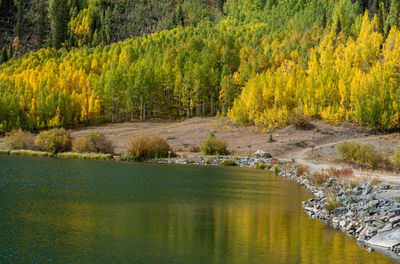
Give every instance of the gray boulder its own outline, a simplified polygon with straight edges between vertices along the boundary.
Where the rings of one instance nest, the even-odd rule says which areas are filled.
[[[254,154],[259,157],[268,158],[272,158],[272,155],[269,153],[262,150],[257,150]]]

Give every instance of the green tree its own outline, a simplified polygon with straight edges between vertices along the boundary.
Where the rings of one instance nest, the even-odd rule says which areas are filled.
[[[56,48],[61,48],[66,39],[67,41],[68,33],[69,11],[68,0],[50,0],[49,5],[49,16],[51,23],[52,42],[52,46]]]

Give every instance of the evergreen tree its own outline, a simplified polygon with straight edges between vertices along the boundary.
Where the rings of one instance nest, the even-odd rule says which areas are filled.
[[[63,42],[67,39],[68,35],[69,9],[70,11],[68,4],[68,0],[50,0],[49,5],[49,15],[51,24],[52,42],[52,46],[56,48],[62,47]]]
[[[17,10],[16,19],[16,23],[15,32],[16,36],[18,36],[22,37],[23,25],[23,5],[22,0],[14,0],[14,5],[16,6]]]

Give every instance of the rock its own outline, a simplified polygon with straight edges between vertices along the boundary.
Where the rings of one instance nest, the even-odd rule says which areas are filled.
[[[369,202],[364,206],[364,209],[367,209],[375,207],[379,204],[379,201],[377,200],[373,200]]]
[[[254,154],[259,157],[270,158],[272,158],[272,155],[269,153],[262,150],[257,150]]]
[[[370,247],[366,250],[370,253],[371,253],[375,250],[374,249]]]
[[[386,190],[390,189],[390,185],[388,184],[383,184],[381,185],[379,190]]]
[[[394,225],[400,222],[400,216],[396,216],[391,218],[390,217],[389,222],[393,225]]]
[[[331,215],[332,214],[336,216],[342,215],[347,213],[348,211],[349,210],[345,207],[338,207],[340,208],[336,208],[331,211]]]
[[[400,229],[395,229],[395,230],[383,232],[379,233],[367,241],[367,244],[374,246],[384,247],[389,249],[400,244]]]
[[[388,223],[388,224],[384,226],[381,230],[378,231],[378,233],[386,232],[387,231],[391,231],[392,229],[392,224]]]

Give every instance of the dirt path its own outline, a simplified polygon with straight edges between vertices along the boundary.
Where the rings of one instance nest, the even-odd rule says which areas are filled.
[[[331,168],[341,169],[345,167],[344,166],[332,163],[328,161],[318,160],[314,159],[314,155],[320,152],[324,152],[324,149],[336,148],[336,146],[341,140],[340,140],[326,144],[319,145],[314,147],[314,149],[308,148],[302,150],[287,154],[286,159],[290,160],[293,159],[300,163],[305,165],[309,167],[310,171],[318,171]],[[392,173],[386,172],[372,172],[353,169],[355,176],[359,177],[363,177],[376,178],[384,182],[391,183],[400,184],[400,176]],[[352,141],[364,143],[366,141],[375,143],[382,139],[382,136],[370,136],[367,140],[363,137],[348,139],[348,141]]]

